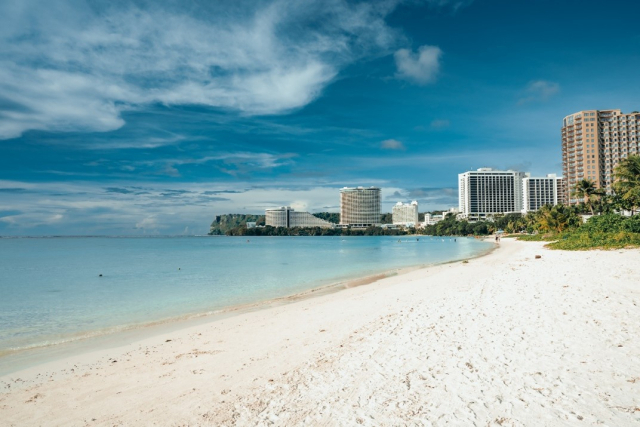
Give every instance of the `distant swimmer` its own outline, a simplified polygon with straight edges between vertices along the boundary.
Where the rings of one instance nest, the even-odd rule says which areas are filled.
[[[99,277],[103,277],[103,275],[101,274],[99,274]]]
[[[247,240],[247,243],[251,242],[249,241],[251,240]]]
[[[457,239],[454,238],[454,242],[457,242]]]

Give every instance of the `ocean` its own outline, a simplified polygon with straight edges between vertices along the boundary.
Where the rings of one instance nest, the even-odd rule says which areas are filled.
[[[3,358],[34,349],[44,350],[67,343],[206,313],[216,313],[232,307],[265,301],[348,280],[408,267],[430,265],[473,257],[491,249],[493,245],[471,238],[450,238],[393,236],[347,237],[210,237],[108,237],[0,238],[0,366]],[[0,372],[12,369],[5,363]]]

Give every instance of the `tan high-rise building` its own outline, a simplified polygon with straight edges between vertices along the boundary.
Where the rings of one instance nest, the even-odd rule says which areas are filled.
[[[629,155],[637,155],[640,151],[640,113],[623,114],[620,110],[585,110],[565,117],[563,121],[562,134],[562,149],[564,184],[564,203],[574,204],[581,201],[572,196],[572,189],[579,180],[588,179],[594,182],[598,188],[605,188],[609,194],[612,190],[612,185],[614,178],[614,170],[620,160],[625,158]]]

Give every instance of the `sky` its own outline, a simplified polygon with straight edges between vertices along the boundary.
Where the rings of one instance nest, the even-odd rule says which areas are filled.
[[[537,175],[561,173],[560,128],[564,116],[585,109],[640,110],[640,2],[625,0],[610,5],[590,0],[387,0],[371,1],[331,0],[227,0],[83,1],[5,0],[0,3],[0,235],[155,235],[206,234],[214,216],[227,213],[259,214],[269,207],[287,205],[310,212],[339,211],[339,189],[345,186],[381,186],[385,213],[397,202],[418,200],[421,212],[457,206],[457,174],[482,167],[519,169]]]

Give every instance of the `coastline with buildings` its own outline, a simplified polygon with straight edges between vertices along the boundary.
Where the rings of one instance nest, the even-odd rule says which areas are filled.
[[[640,154],[640,113],[625,114],[618,110],[585,110],[565,117],[562,122],[561,135],[563,177],[550,173],[545,176],[533,176],[528,172],[513,170],[499,170],[486,167],[458,174],[458,209],[451,208],[447,213],[423,212],[421,223],[418,201],[407,203],[399,201],[392,207],[391,222],[386,224],[381,221],[381,189],[377,187],[345,187],[340,190],[340,207],[339,222],[333,223],[319,218],[307,212],[296,212],[288,207],[266,209],[265,226],[291,228],[333,228],[366,229],[377,228],[411,230],[427,230],[446,218],[448,214],[455,215],[456,219],[469,222],[486,221],[494,222],[501,217],[534,213],[546,208],[567,205],[588,205],[593,216],[593,197],[615,196],[614,188],[616,168],[627,159]],[[627,207],[620,207],[617,211],[634,213],[635,205],[627,203]],[[254,228],[256,223],[249,223],[248,228]],[[486,233],[495,231],[488,227]]]

